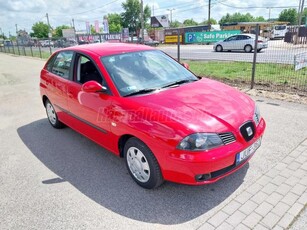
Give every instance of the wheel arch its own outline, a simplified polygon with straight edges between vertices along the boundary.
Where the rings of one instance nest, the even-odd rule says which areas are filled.
[[[49,100],[47,96],[45,95],[43,95],[42,97],[42,101],[45,108],[46,105],[46,101]]]
[[[134,136],[129,134],[125,134],[123,135],[119,138],[118,143],[119,156],[122,158],[124,157],[124,147],[126,143],[129,139],[133,137],[138,138]]]

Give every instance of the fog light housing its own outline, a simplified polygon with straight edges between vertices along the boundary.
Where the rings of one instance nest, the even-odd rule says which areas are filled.
[[[209,173],[207,174],[199,174],[195,176],[195,180],[198,182],[205,181],[211,179],[211,174]]]

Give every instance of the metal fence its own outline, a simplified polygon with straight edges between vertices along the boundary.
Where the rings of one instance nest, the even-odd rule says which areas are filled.
[[[282,40],[270,40],[268,43],[268,48],[261,51],[256,54],[256,58],[254,61],[254,53],[245,53],[244,51],[216,52],[213,50],[212,45],[191,45],[180,48],[180,55],[182,63],[186,61],[190,64],[192,71],[199,75],[217,79],[235,86],[239,86],[250,87],[252,84],[255,89],[298,94],[302,96],[307,96],[307,44],[299,44],[295,45],[291,43],[286,43]],[[253,73],[253,65],[254,67],[254,83],[252,83]],[[176,59],[177,54],[171,55]]]
[[[252,83],[253,67],[254,65],[254,88],[261,90],[280,92],[292,93],[307,97],[307,43],[297,44],[281,40],[268,40],[268,49],[264,49],[257,53],[255,57],[253,52],[247,53],[243,51],[231,52],[214,52],[212,44],[207,45],[203,44],[185,45],[168,45],[160,44],[158,48],[176,59],[180,56],[181,62],[188,62],[192,71],[198,75],[204,76],[219,80],[235,86],[251,87]],[[17,55],[36,57],[46,59],[56,50],[66,46],[77,45],[57,42],[53,42],[49,45],[48,39],[43,39],[31,44],[21,45],[14,42],[0,46],[0,52],[9,53]],[[85,38],[84,36],[79,39]]]

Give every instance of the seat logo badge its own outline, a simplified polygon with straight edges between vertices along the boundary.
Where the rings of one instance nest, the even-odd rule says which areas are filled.
[[[249,137],[253,135],[253,131],[251,127],[247,127],[246,130],[247,134]]]

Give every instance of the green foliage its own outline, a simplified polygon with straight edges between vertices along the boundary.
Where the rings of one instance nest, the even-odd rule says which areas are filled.
[[[183,24],[181,23],[177,20],[176,20],[170,23],[170,25],[171,28],[177,28],[181,26]]]
[[[140,14],[141,10],[139,9],[141,9],[139,0],[125,0],[127,1],[122,3],[122,7],[124,10],[125,11],[121,14],[122,22],[122,26],[125,28],[129,28],[129,31],[134,32],[141,28]],[[150,9],[148,5],[146,5],[144,9],[144,22],[146,23],[150,17],[151,13]]]
[[[206,25],[210,25],[208,24],[212,25],[216,25],[217,23],[217,21],[215,19],[211,18],[210,19],[209,23],[208,20],[204,20],[201,24]]]
[[[33,34],[32,32],[31,35],[32,37],[43,38],[48,38],[49,28],[50,27],[46,24],[42,22],[39,22],[35,23],[32,27]]]
[[[90,25],[90,28],[91,34],[95,35],[96,34],[97,34],[95,27],[92,25]]]
[[[121,32],[122,28],[122,19],[120,14],[115,13],[111,13],[107,15],[109,25],[109,29],[110,33],[116,33]]]
[[[201,61],[187,61],[190,67],[190,70],[199,76],[215,78],[216,79],[246,82],[249,82],[251,78],[252,68],[252,64],[247,62],[239,62],[211,61],[207,62]],[[258,63],[256,73],[256,81],[259,82],[277,85],[282,85],[286,84],[293,87],[306,84],[306,75],[307,69],[305,68],[299,71],[294,71],[293,65],[282,64],[266,63]]]
[[[72,27],[65,25],[60,26],[56,27],[54,31],[53,32],[53,36],[56,37],[63,37],[63,35],[62,30],[65,29],[69,29]]]
[[[219,24],[231,23],[240,22],[262,22],[266,20],[261,16],[259,17],[254,17],[249,13],[243,14],[239,13],[235,13],[231,15],[231,14],[228,13],[224,16],[223,16],[219,22]]]
[[[298,15],[296,9],[292,8],[290,9],[284,9],[279,15],[279,16],[278,20],[281,21],[289,22],[292,25],[296,25],[298,20]]]
[[[188,19],[184,20],[183,24],[186,26],[196,26],[199,24],[191,18],[192,19]]]

